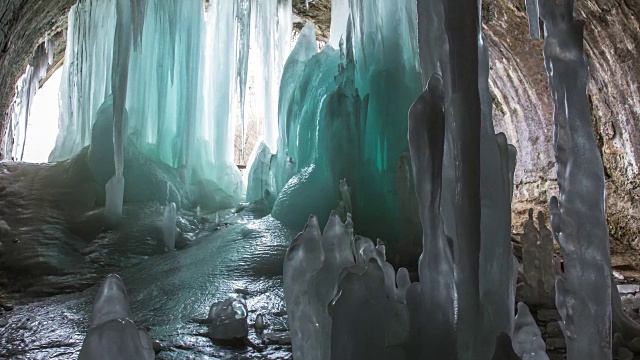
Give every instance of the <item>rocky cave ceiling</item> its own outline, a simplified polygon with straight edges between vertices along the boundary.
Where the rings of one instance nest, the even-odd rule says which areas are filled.
[[[640,254],[640,243],[637,239],[640,234],[640,182],[637,178],[640,171],[640,136],[638,128],[640,119],[640,95],[638,91],[640,76],[640,3],[636,0],[577,0],[578,16],[585,21],[585,46],[590,62],[591,73],[589,91],[594,129],[603,157],[607,179],[607,212],[614,254],[613,263],[620,266],[615,255],[633,250],[633,254]],[[494,117],[497,129],[506,133],[508,138],[519,149],[514,210],[514,227],[517,232],[529,208],[546,209],[549,196],[557,191],[553,154],[551,143],[553,108],[545,74],[542,53],[542,43],[529,40],[527,19],[523,0],[484,0],[483,5],[484,29],[490,48],[491,73],[490,83],[494,104]],[[13,97],[15,83],[23,72],[35,48],[47,36],[56,40],[55,62],[50,71],[61,65],[64,53],[67,13],[76,0],[1,0],[0,15],[0,108],[6,110]],[[319,40],[327,40],[330,24],[330,0],[316,0],[310,3],[308,12],[303,0],[294,0],[294,11],[299,18],[312,20],[316,23]],[[635,261],[640,259],[625,257],[626,261]]]

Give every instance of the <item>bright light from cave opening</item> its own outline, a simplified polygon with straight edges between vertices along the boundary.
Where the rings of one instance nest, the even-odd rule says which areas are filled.
[[[27,127],[25,147],[23,161],[34,163],[42,163],[48,161],[48,157],[54,146],[58,132],[59,100],[59,89],[62,76],[62,71],[63,67],[59,67],[52,75],[36,93],[32,106]]]

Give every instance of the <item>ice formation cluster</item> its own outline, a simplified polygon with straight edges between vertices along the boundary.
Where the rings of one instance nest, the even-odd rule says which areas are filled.
[[[122,148],[130,141],[146,156],[181,170],[185,181],[200,189],[214,184],[238,202],[242,195],[241,176],[233,160],[233,141],[237,118],[245,130],[244,115],[250,50],[254,52],[261,73],[254,76],[265,80],[256,85],[257,105],[262,108],[264,141],[275,150],[277,135],[277,106],[281,72],[290,50],[292,23],[291,1],[268,0],[210,1],[206,12],[202,0],[169,1],[159,0],[112,1],[88,0],[78,2],[70,12],[64,72],[60,95],[61,109],[58,140],[50,156],[51,161],[67,160],[90,143],[92,126],[101,105],[112,93],[114,100],[114,139],[116,175],[121,174]],[[113,188],[119,190],[119,178],[115,176]]]
[[[482,33],[479,1],[426,0],[415,3],[407,1],[390,7],[383,1],[349,1],[345,41],[341,42],[336,76],[320,73],[306,74],[300,61],[310,63],[323,56],[331,59],[331,49],[314,55],[304,52],[301,39],[288,62],[282,79],[302,70],[299,86],[309,86],[303,93],[281,89],[281,142],[277,153],[276,190],[281,192],[272,215],[286,218],[280,213],[279,202],[292,199],[281,196],[308,182],[315,185],[325,179],[337,190],[336,180],[352,176],[356,195],[353,220],[348,215],[345,223],[333,212],[321,234],[318,219],[312,216],[301,234],[293,240],[284,262],[284,285],[295,357],[309,359],[548,359],[538,326],[524,303],[514,309],[517,262],[512,254],[510,235],[515,151],[503,134],[495,134],[488,85],[488,51]],[[533,38],[539,38],[538,16],[544,21],[545,57],[555,108],[555,145],[561,197],[551,202],[553,236],[560,242],[565,260],[564,273],[557,279],[555,292],[570,359],[612,359],[610,264],[604,202],[603,168],[592,133],[586,89],[587,71],[580,23],[573,19],[573,1],[527,1]],[[406,269],[395,271],[385,258],[385,246],[355,234],[354,227],[361,219],[370,230],[362,200],[378,210],[385,206],[372,206],[390,193],[382,191],[375,197],[369,190],[385,177],[370,171],[368,160],[382,172],[391,154],[397,157],[404,143],[383,140],[388,126],[403,127],[389,115],[372,124],[383,100],[376,100],[375,81],[385,74],[366,77],[383,68],[400,80],[412,72],[421,73],[424,90],[409,109],[408,138],[413,179],[422,230],[422,252],[418,268],[419,282],[411,283]],[[395,94],[411,94],[411,79],[399,86],[386,78],[384,104],[389,108],[402,107]],[[293,161],[300,172],[292,190],[287,179],[283,164]],[[550,296],[553,273],[543,273],[540,280],[543,300]],[[305,105],[320,100],[319,113],[304,118]],[[367,136],[370,127],[376,128],[373,144]],[[396,42],[384,38],[389,30],[395,33]],[[331,134],[331,149],[321,148],[329,142],[326,134]],[[552,235],[544,232],[540,235],[549,243]],[[387,216],[383,225],[398,223]],[[392,48],[396,57],[384,56]],[[393,48],[405,38],[404,46]],[[356,177],[365,173],[367,181]],[[541,253],[550,249],[530,249]],[[385,15],[367,19],[370,14]]]

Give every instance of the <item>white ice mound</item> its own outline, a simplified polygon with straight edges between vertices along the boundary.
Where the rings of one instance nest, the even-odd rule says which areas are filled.
[[[154,359],[155,355],[150,338],[145,329],[139,329],[131,319],[131,313],[128,294],[122,279],[117,275],[112,274],[105,279],[97,293],[92,314],[90,326],[80,351],[79,360],[124,359]]]

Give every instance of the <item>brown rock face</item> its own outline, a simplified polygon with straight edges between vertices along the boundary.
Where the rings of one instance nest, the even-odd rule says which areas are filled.
[[[585,21],[585,48],[590,60],[591,79],[589,87],[595,136],[600,145],[607,177],[607,212],[614,254],[640,249],[640,244],[636,239],[640,232],[640,181],[636,179],[640,169],[640,97],[638,86],[640,79],[640,3],[636,0],[576,0],[578,15]],[[520,232],[529,207],[546,211],[549,196],[557,193],[554,155],[551,141],[553,134],[553,109],[542,57],[542,41],[533,41],[529,39],[527,18],[523,0],[483,0],[483,11],[485,36],[490,46],[491,75],[490,87],[494,101],[494,119],[497,131],[503,131],[518,150],[518,161],[514,205],[514,232]],[[47,36],[59,35],[57,57],[61,58],[68,11],[74,0],[5,0],[6,5],[0,10],[0,107],[4,112],[13,97],[14,85],[24,70],[35,47]],[[293,0],[294,13],[302,19],[311,19],[316,23],[319,40],[328,40],[330,21],[330,0],[314,0],[307,11],[304,0]],[[614,265],[625,265],[617,261],[614,255]]]

